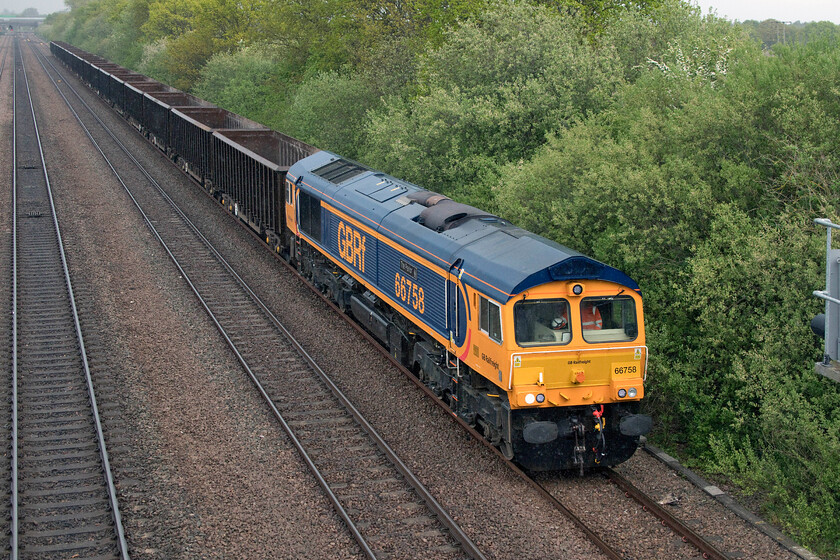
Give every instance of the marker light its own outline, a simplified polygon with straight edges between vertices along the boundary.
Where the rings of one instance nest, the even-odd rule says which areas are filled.
[[[583,286],[579,284],[575,284],[577,285],[574,285],[572,290],[575,295],[581,295],[583,291]]]
[[[618,394],[619,398],[623,398],[626,396],[627,392],[624,388],[622,388],[618,390]]]
[[[526,404],[530,404],[528,405],[534,404],[535,400],[535,395],[533,394],[526,394],[524,399]]]
[[[539,403],[543,403],[545,400],[545,395],[543,394],[537,394],[536,399],[537,402]]]
[[[635,388],[630,388],[629,391],[629,397],[634,398],[632,397],[636,397],[637,393],[637,389]]]

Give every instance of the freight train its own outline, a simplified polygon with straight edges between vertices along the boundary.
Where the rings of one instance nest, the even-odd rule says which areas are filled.
[[[504,456],[530,470],[581,470],[627,461],[653,422],[640,411],[648,362],[640,287],[623,272],[516,226],[503,219],[282,134],[69,45],[53,42],[50,51],[188,174],[297,269],[310,282],[379,340],[394,358],[417,375],[456,414],[498,447]]]

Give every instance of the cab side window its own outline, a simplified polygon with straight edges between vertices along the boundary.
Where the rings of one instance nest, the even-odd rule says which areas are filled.
[[[499,343],[502,343],[501,315],[501,310],[498,304],[480,296],[479,307],[479,326],[480,330],[488,334],[491,339]]]

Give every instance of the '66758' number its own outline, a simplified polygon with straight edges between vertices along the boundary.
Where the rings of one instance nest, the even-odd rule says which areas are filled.
[[[423,288],[412,280],[396,272],[395,279],[395,296],[411,307],[416,311],[422,314],[425,309]]]

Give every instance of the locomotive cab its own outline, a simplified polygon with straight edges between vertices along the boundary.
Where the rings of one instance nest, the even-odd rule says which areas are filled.
[[[644,332],[642,300],[637,290],[613,282],[591,280],[551,282],[533,287],[502,304],[478,294],[474,309],[477,316],[470,367],[506,394],[504,428],[511,435],[503,451],[531,470],[585,468],[621,463],[634,453],[640,437],[651,428],[650,417],[638,414],[640,400],[644,397],[644,382],[648,356]]]
[[[641,296],[635,291],[611,282],[592,280],[577,282],[555,282],[533,288],[508,304],[514,339],[508,346],[510,370],[507,386],[511,414],[513,450],[520,462],[535,470],[547,465],[558,466],[557,454],[567,458],[564,468],[581,468],[615,464],[626,460],[635,450],[640,435],[648,432],[651,426],[650,417],[638,414],[639,402],[643,397],[648,353],[645,343]]]
[[[516,302],[514,306],[514,329],[517,345],[522,348],[560,344],[565,345],[571,343],[573,334],[570,301],[564,298],[547,298],[531,300],[524,299]],[[580,329],[574,334],[589,343],[608,342],[628,342],[636,339],[638,335],[638,319],[635,309],[635,302],[629,295],[584,298],[575,308],[580,317]]]

